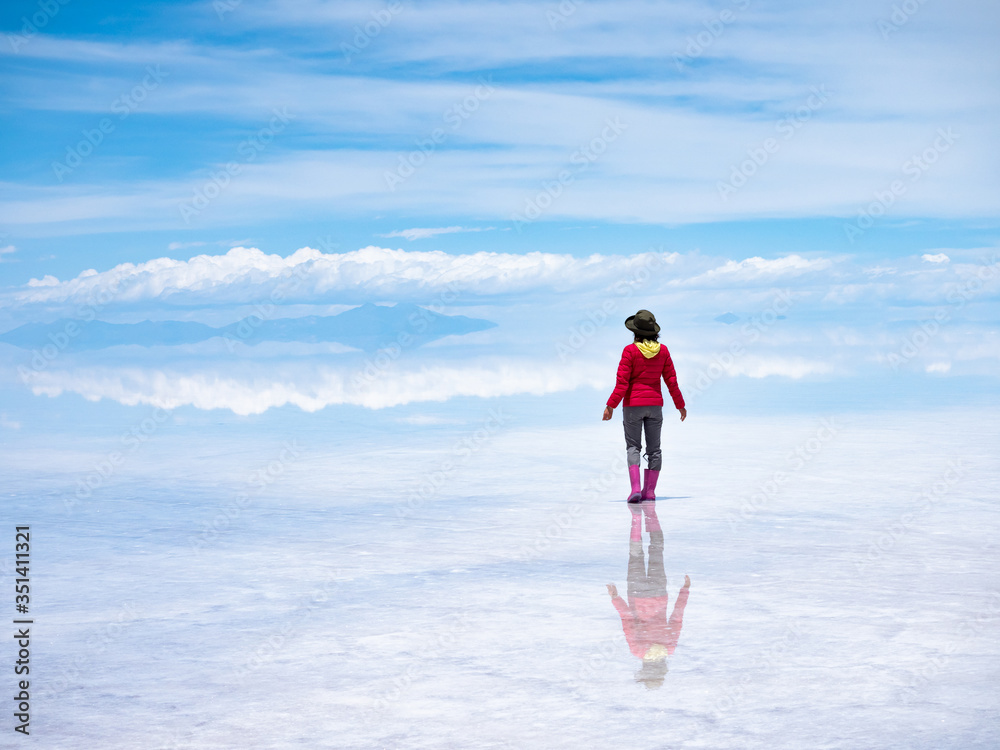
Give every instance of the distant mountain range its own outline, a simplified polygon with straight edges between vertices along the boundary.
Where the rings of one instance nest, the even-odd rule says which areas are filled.
[[[25,349],[38,349],[50,343],[65,351],[85,351],[123,345],[164,346],[191,344],[218,337],[252,345],[268,341],[317,343],[334,342],[371,352],[398,340],[405,346],[419,346],[448,335],[460,335],[496,327],[494,322],[457,315],[443,315],[413,304],[401,303],[391,307],[368,303],[337,315],[262,319],[258,316],[251,316],[219,328],[195,322],[169,321],[146,321],[128,324],[63,319],[47,324],[26,324],[0,335],[0,341]]]

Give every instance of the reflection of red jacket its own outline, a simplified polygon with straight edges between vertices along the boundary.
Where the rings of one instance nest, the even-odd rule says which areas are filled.
[[[624,632],[631,651],[637,658],[642,658],[655,643],[665,647],[669,655],[673,654],[678,641],[682,625],[683,612],[688,598],[689,588],[682,588],[677,597],[673,611],[668,621],[666,615],[668,596],[648,597],[638,597],[631,599],[628,606],[620,596],[613,597],[612,602],[621,617]]]
[[[668,349],[661,344],[658,354],[650,358],[646,358],[633,343],[624,348],[617,373],[616,386],[606,404],[614,410],[623,399],[626,406],[664,405],[660,383],[661,376],[666,383],[675,407],[680,410],[686,406],[679,388],[674,367]]]

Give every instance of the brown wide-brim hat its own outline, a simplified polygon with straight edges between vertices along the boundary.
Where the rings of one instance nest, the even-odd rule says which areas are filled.
[[[625,324],[627,329],[638,335],[658,334],[660,330],[660,326],[656,323],[654,315],[649,310],[640,309],[636,314],[627,318]]]

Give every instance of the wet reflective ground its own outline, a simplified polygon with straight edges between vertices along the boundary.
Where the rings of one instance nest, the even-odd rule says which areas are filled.
[[[71,490],[107,451],[99,439],[26,438],[6,453],[8,524],[31,523],[34,559],[33,736],[39,747],[164,748],[582,748],[819,748],[991,748],[1000,744],[996,688],[1000,658],[1000,575],[997,571],[998,415],[972,412],[722,418],[701,416],[664,428],[665,468],[656,502],[629,508],[619,426],[582,425],[566,431],[534,425],[515,402],[511,424],[489,430],[487,413],[388,443],[365,433],[348,445],[302,429],[215,433],[208,427],[174,425],[86,498]],[[59,469],[39,464],[39,456],[57,456]]]

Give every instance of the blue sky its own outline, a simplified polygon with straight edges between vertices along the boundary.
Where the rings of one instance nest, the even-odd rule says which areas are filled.
[[[371,244],[456,251],[638,252],[655,243],[676,250],[775,255],[787,252],[910,254],[936,247],[992,247],[997,238],[997,62],[989,52],[999,15],[990,3],[917,3],[913,13],[893,16],[893,3],[843,3],[831,8],[742,0],[726,3],[401,3],[244,2],[63,4],[11,2],[2,10],[3,128],[1,234],[6,248],[4,281],[22,283],[43,271],[60,275],[166,255],[183,259],[212,246],[251,245],[284,255],[328,237],[346,251]],[[899,179],[906,188],[863,235],[850,242],[844,227]],[[415,227],[492,228],[409,241],[382,236]],[[185,217],[182,206],[224,182],[217,198]],[[422,162],[400,182],[388,185],[403,159]],[[934,153],[938,130],[950,130],[955,139]],[[741,167],[752,175],[724,197],[719,184],[737,184]],[[914,168],[911,159],[926,152],[935,162]],[[518,223],[535,205],[538,218]]]
[[[498,323],[498,327],[408,353],[385,393],[345,394],[342,386],[364,361],[327,350],[255,350],[234,363],[216,350],[131,351],[123,360],[147,369],[125,371],[115,352],[62,356],[35,374],[34,393],[256,413],[291,403],[308,410],[346,403],[374,408],[417,402],[604,387],[620,347],[620,318],[643,306],[670,320],[680,371],[692,383],[730,346],[755,345],[722,367],[724,381],[889,378],[904,370],[934,386],[941,378],[991,379],[998,357],[995,320],[998,291],[998,61],[991,51],[1000,15],[989,2],[841,3],[829,8],[790,3],[498,2],[237,2],[110,4],[7,3],[0,18],[4,142],[0,160],[0,324],[4,329],[76,315],[100,294],[99,320],[188,320],[219,326],[238,321],[275,290],[294,289],[273,315],[330,315],[364,302],[434,305],[456,284],[461,293],[440,308]],[[608,305],[611,309],[571,365],[550,358],[584,321]],[[750,342],[740,332],[784,294],[792,310]],[[634,295],[618,293],[652,257],[660,263]],[[25,365],[25,351],[6,349],[8,377]],[[261,390],[248,374],[256,367],[278,385]],[[164,372],[186,388],[164,390]]]

